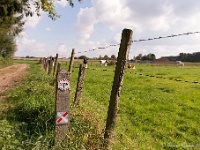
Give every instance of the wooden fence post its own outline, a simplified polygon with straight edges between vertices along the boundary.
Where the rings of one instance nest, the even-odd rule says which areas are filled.
[[[51,75],[53,62],[54,61],[50,60],[49,61],[48,74],[49,75]]]
[[[81,98],[84,81],[85,71],[86,70],[85,65],[81,64],[79,69],[79,73],[77,85],[76,90],[74,101],[74,104],[77,105],[79,104]]]
[[[43,57],[43,62],[42,60],[43,68],[44,70],[45,68],[45,57]]]
[[[48,73],[50,64],[50,60],[48,58],[46,61],[46,71],[45,69],[46,73]]]
[[[73,62],[74,62],[75,49],[73,47],[71,54],[70,63],[69,67],[68,72],[72,73]]]
[[[58,56],[58,54],[56,54],[55,62],[54,63],[53,76],[55,76],[57,64]]]
[[[46,73],[47,67],[47,58],[44,58],[44,67]]]
[[[55,108],[56,112],[55,119],[55,144],[60,144],[66,137],[67,132],[68,134],[69,118],[69,110],[70,102],[69,104],[70,96],[70,73],[65,70],[60,70],[62,71],[58,71],[57,76],[56,93],[56,99]],[[60,65],[59,63],[58,65]]]
[[[113,84],[111,93],[110,98],[108,109],[107,117],[107,121],[104,136],[104,147],[106,147],[109,149],[110,149],[111,139],[113,135],[114,129],[116,122],[118,109],[118,105],[120,96],[120,92],[122,87],[124,72],[128,58],[129,53],[131,44],[132,42],[132,31],[129,29],[124,29],[122,33],[122,37],[120,46],[118,54],[117,63],[115,70],[115,74]]]

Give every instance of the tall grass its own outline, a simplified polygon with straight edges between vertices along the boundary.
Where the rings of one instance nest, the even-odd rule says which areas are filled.
[[[0,68],[5,67],[12,64],[13,62],[11,58],[6,58],[8,57],[5,58],[1,56],[0,57]]]
[[[70,126],[68,135],[66,140],[60,145],[55,145],[54,140],[54,129],[55,107],[55,78],[46,74],[40,65],[33,61],[31,62],[17,61],[17,63],[30,63],[29,73],[27,77],[16,86],[11,89],[4,94],[7,98],[3,101],[5,106],[8,105],[8,111],[0,110],[4,113],[0,113],[0,149],[28,149],[26,150],[33,149],[39,150],[44,149],[84,149],[82,148],[91,149],[93,147],[97,148],[99,143],[101,143],[102,139],[99,135],[97,126],[98,122],[95,122],[95,116],[85,109],[81,108],[82,107],[75,108],[71,105],[70,117]],[[75,79],[71,81],[73,89],[75,88],[77,78],[74,75]],[[71,91],[71,95],[74,95],[74,90]],[[62,65],[63,67],[66,65]]]

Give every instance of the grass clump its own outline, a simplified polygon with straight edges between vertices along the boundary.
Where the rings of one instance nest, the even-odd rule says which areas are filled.
[[[4,57],[0,56],[0,68],[2,68],[12,64],[13,62],[11,58]]]

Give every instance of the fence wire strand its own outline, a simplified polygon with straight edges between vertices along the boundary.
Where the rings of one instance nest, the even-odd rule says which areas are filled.
[[[200,32],[198,31],[196,32],[189,32],[178,34],[173,34],[166,36],[162,36],[153,38],[141,39],[136,40],[132,40],[132,43],[149,41],[162,39],[166,38],[170,38],[174,37],[183,36],[195,34],[199,34]],[[115,47],[120,45],[120,43],[118,44],[113,44],[103,47],[105,46],[102,46],[92,49],[80,52],[76,52],[75,54],[85,53],[88,52],[97,50],[101,50],[106,49],[111,47]]]

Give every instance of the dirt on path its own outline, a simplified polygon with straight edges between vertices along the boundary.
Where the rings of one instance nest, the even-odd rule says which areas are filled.
[[[26,71],[29,67],[29,65],[27,64],[16,64],[14,65],[0,69],[0,100],[2,97],[3,92],[4,92],[9,88],[14,85],[20,82],[21,79],[26,75]]]

